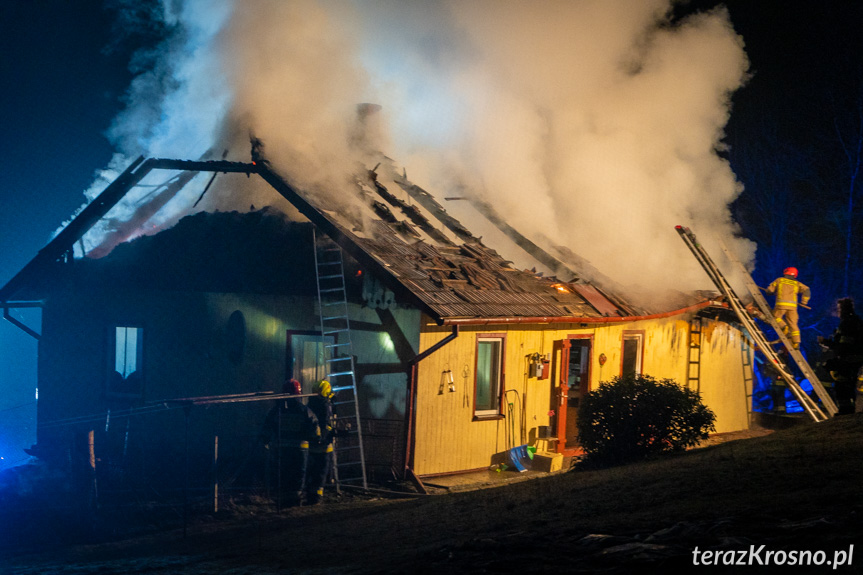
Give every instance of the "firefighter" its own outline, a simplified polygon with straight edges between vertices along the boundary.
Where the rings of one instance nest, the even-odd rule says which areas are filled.
[[[334,455],[334,449],[333,440],[335,436],[335,424],[332,401],[334,395],[330,383],[326,380],[322,380],[316,384],[314,391],[317,395],[310,398],[309,407],[314,413],[319,423],[321,434],[318,442],[310,446],[310,454],[306,501],[312,505],[320,503],[322,499],[324,485],[332,470]]]
[[[798,322],[798,295],[800,305],[806,305],[811,297],[809,287],[798,281],[798,270],[793,267],[788,267],[783,272],[783,276],[774,280],[766,289],[767,293],[776,294],[773,315],[784,334],[790,338],[794,349],[799,349],[801,340]]]
[[[269,412],[265,423],[263,436],[265,447],[269,450],[271,442],[276,441],[277,481],[280,497],[284,496],[287,504],[292,506],[301,505],[304,491],[306,486],[310,444],[318,444],[321,433],[317,418],[313,412],[296,397],[288,397],[278,402]],[[295,379],[291,379],[283,385],[283,393],[298,396],[302,394],[301,383]]]
[[[839,325],[830,338],[818,338],[819,344],[833,352],[833,357],[825,363],[834,383],[834,392],[838,410],[838,414],[854,414],[856,406],[856,391],[858,375],[863,364],[863,320],[855,313],[853,300],[849,297],[838,300],[837,305],[840,321]]]

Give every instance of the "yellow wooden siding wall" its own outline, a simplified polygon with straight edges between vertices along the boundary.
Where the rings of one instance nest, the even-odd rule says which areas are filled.
[[[657,378],[671,378],[685,385],[689,366],[689,317],[680,315],[676,317],[583,327],[578,324],[488,326],[464,326],[457,338],[421,362],[418,367],[414,469],[419,476],[480,468],[491,465],[491,456],[523,441],[534,442],[537,426],[550,424],[549,410],[554,408],[554,378],[544,379],[528,378],[529,363],[528,356],[534,353],[551,354],[554,341],[574,335],[592,337],[590,388],[595,389],[601,381],[608,381],[620,374],[623,331],[642,331],[644,335],[642,372]],[[724,323],[705,321],[705,333],[702,345],[700,389],[706,404],[717,413],[717,432],[748,428],[747,392],[745,388],[739,332]],[[479,334],[505,334],[505,389],[518,391],[506,395],[506,399],[521,404],[513,410],[516,421],[514,438],[507,444],[507,432],[511,433],[512,422],[507,419],[473,421],[473,394],[476,341]],[[450,334],[450,328],[427,324],[420,335],[420,350],[426,349]],[[455,382],[455,392],[450,392],[444,377],[449,369]],[[604,365],[599,364],[600,353],[608,359]]]
[[[751,407],[752,381],[751,362],[744,363],[745,354],[751,353],[748,344],[740,331],[723,322],[705,321],[702,330],[702,340],[701,345],[702,355],[700,389],[704,403],[713,409],[717,416],[715,432],[720,433],[749,428]]]

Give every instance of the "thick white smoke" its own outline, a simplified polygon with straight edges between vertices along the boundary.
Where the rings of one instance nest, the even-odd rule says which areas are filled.
[[[474,194],[493,204],[513,226],[534,239],[569,247],[620,283],[672,289],[710,288],[707,278],[672,228],[676,223],[691,226],[706,243],[721,237],[746,260],[753,254],[748,241],[732,240],[733,227],[727,205],[742,191],[727,163],[717,155],[730,111],[730,94],[745,82],[748,58],[723,9],[670,24],[671,0],[565,0],[539,3],[501,0],[410,2],[391,0],[345,2],[261,0],[253,2],[190,0],[180,3],[165,1],[164,13],[179,33],[167,43],[159,67],[132,85],[128,110],[119,118],[112,132],[123,154],[118,163],[136,155],[197,158],[209,150],[231,149],[230,159],[247,160],[249,132],[266,142],[268,157],[294,181],[310,189],[340,190],[362,158],[350,143],[358,102],[381,103],[385,127],[378,146],[406,169],[411,180],[441,196]],[[155,220],[161,225],[189,207],[198,194],[193,190],[169,203]],[[463,202],[446,205],[470,227],[476,226]],[[226,190],[215,188],[208,202],[226,199]],[[134,210],[140,196],[125,206]]]

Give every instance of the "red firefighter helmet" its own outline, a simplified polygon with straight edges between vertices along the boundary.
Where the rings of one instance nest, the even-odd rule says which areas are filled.
[[[797,268],[793,267],[787,267],[783,272],[784,275],[787,275],[797,279],[798,276],[798,272]]]
[[[302,388],[301,383],[295,379],[291,379],[283,385],[283,393],[286,393],[294,395],[302,395]]]

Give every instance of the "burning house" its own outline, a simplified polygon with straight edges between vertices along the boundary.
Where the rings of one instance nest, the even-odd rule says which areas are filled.
[[[630,371],[672,379],[698,390],[717,417],[717,432],[747,429],[751,410],[751,350],[736,326],[726,322],[724,308],[707,297],[686,297],[673,309],[642,309],[611,287],[580,275],[587,264],[565,249],[552,254],[506,226],[489,205],[478,210],[550,275],[516,268],[383,156],[373,170],[363,170],[352,184],[353,195],[323,198],[295,187],[258,156],[255,163],[149,160],[134,163],[0,291],[2,306],[41,305],[44,311],[39,343],[38,439],[32,453],[50,460],[67,462],[90,454],[102,473],[146,482],[155,477],[180,484],[185,471],[200,486],[212,479],[216,459],[223,482],[254,481],[265,462],[258,434],[285,378],[299,378],[306,393],[322,377],[333,379],[342,420],[350,431],[368,477],[429,476],[485,468],[511,448],[529,443],[548,453],[573,454],[578,451],[575,425],[580,397],[603,382]],[[157,234],[122,243],[102,258],[72,257],[69,253],[89,228],[152,169],[244,174],[262,178],[302,214],[293,222],[274,209],[233,212],[198,213]],[[344,325],[329,308],[327,280],[334,278],[343,284]],[[340,256],[334,272],[324,272],[327,252]],[[330,364],[338,356],[350,367],[341,369]]]

